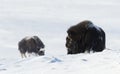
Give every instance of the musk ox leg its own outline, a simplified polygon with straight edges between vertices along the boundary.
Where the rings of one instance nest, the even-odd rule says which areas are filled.
[[[85,51],[86,49],[86,53],[87,51],[89,54],[92,49],[92,47],[88,45],[87,47],[86,45]]]
[[[90,51],[94,49],[94,46],[96,46],[97,40],[99,34],[98,33],[94,27],[90,28],[89,28],[86,33],[85,38],[85,50],[89,52],[88,53],[90,53]]]
[[[21,53],[21,57],[24,58],[24,57],[27,58],[27,57],[25,53]]]
[[[68,51],[67,54],[71,54],[73,53]]]
[[[89,54],[91,50],[92,50],[93,46],[93,41],[90,39],[86,39],[85,44],[85,49],[84,50],[88,52]]]
[[[32,56],[31,55],[31,53],[28,53],[28,57]]]

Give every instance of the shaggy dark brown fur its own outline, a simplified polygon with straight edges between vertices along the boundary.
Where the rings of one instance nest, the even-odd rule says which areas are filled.
[[[83,21],[79,23],[78,24],[73,26],[68,29],[68,32],[67,30],[68,35],[66,39],[66,46],[68,50],[68,54],[84,53],[86,51],[90,52],[92,50],[94,52],[99,52],[104,50],[105,48],[105,33],[101,28],[94,25],[91,21],[86,20],[84,21]]]

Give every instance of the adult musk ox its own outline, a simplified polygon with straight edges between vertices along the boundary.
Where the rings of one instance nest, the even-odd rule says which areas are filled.
[[[45,47],[45,46],[42,41],[37,37],[39,36],[33,36],[31,37],[27,37],[23,38],[20,42],[19,40],[18,47],[19,50],[21,54],[22,59],[23,57],[27,57],[26,54],[26,52],[31,53],[35,53],[37,55],[44,55],[44,51],[40,51],[40,49]]]
[[[76,25],[72,26],[67,30],[68,36],[66,38],[66,44],[67,50],[68,52],[66,53],[71,54],[83,53],[86,52],[86,51],[90,53],[90,51],[96,52],[100,52],[104,50],[106,46],[105,45],[105,40],[106,42],[105,37],[105,33],[102,28],[99,27],[93,24],[91,21],[86,20],[84,21],[83,21],[79,23]]]

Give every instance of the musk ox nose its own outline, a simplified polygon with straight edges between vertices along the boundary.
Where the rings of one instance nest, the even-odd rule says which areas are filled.
[[[41,48],[45,48],[44,44],[43,46],[42,44]]]
[[[45,55],[45,51],[43,50],[42,50],[38,52],[38,56],[39,54],[40,56]]]

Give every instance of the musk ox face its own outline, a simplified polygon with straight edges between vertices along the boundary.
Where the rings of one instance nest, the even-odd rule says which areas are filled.
[[[76,41],[77,40],[81,39],[81,32],[78,32],[74,30],[69,30],[67,31],[69,39]],[[71,27],[71,29],[72,29],[72,28]]]
[[[68,48],[75,49],[75,45],[77,43],[70,38],[71,37],[66,37],[66,47]]]
[[[72,40],[71,38],[67,36],[66,38],[66,42],[67,52],[68,50],[67,54],[76,54],[82,52],[84,51],[80,48],[82,48],[82,44],[78,44],[80,43],[79,40],[77,41]]]
[[[105,33],[101,28],[96,26],[90,21],[84,20],[86,21],[83,21],[79,23],[78,24],[71,27],[67,30],[68,35],[66,39],[66,46],[68,51],[68,55],[70,51],[71,53],[69,54],[84,53],[86,51],[90,52],[91,50],[95,52],[97,52],[101,51],[105,49]]]

